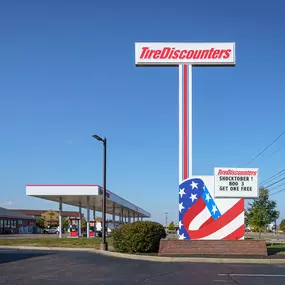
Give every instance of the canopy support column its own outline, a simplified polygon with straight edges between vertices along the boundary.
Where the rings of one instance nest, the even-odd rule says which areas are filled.
[[[60,197],[59,200],[59,238],[62,238],[62,197]]]
[[[81,226],[82,228],[82,214],[81,201],[79,204],[79,214],[78,229],[78,236],[81,237],[82,235]]]
[[[93,211],[93,215],[94,229],[94,239],[96,236],[96,210],[94,205]]]
[[[90,201],[90,197],[88,195],[87,198],[87,222],[86,220],[87,226],[87,238],[90,238],[90,204],[89,206]]]

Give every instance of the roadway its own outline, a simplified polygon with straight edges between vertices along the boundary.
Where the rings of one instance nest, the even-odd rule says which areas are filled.
[[[177,284],[206,285],[211,284],[232,285],[236,284],[243,285],[269,284],[280,285],[285,284],[285,265],[265,265],[243,264],[227,264],[187,263],[165,263],[135,260],[122,259],[84,252],[69,252],[20,250],[0,249],[0,284],[17,285],[46,285],[50,284],[63,285],[75,285],[79,284],[88,285],[94,284],[123,285],[170,285]]]

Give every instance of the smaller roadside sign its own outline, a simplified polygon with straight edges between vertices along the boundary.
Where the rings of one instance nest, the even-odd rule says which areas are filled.
[[[259,169],[255,168],[224,168],[218,167],[214,169],[215,187],[214,185],[215,191],[215,198],[258,198],[259,194],[258,185],[258,173]]]

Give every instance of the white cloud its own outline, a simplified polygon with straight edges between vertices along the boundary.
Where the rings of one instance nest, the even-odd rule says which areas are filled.
[[[10,201],[3,201],[5,202],[0,202],[0,205],[4,207],[7,207],[12,206],[18,204],[16,202]]]

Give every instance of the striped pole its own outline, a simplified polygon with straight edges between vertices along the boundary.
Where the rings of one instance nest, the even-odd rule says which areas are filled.
[[[184,180],[188,178],[192,177],[192,65],[186,65],[182,64],[184,65],[179,65],[179,184]]]

